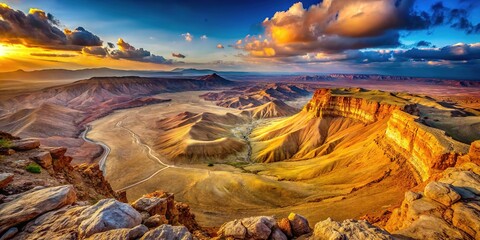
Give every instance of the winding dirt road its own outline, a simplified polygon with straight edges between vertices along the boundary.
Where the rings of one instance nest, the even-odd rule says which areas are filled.
[[[106,171],[105,166],[106,160],[111,151],[110,147],[104,143],[99,141],[95,141],[87,137],[88,131],[92,130],[90,125],[87,125],[86,130],[81,133],[80,137],[85,141],[91,143],[100,145],[103,149],[104,150],[100,158],[99,163],[100,170],[102,171],[104,176],[106,175]]]
[[[180,167],[173,165],[165,163],[166,159],[161,159],[154,154],[155,153],[151,148],[151,147],[141,141],[138,135],[134,132],[128,128],[123,126],[121,121],[120,121],[115,124],[115,127],[118,127],[123,129],[130,133],[131,136],[136,144],[140,145],[145,148],[147,153],[148,157],[155,160],[160,164],[164,166],[164,168],[162,168],[152,174],[146,178],[137,182],[122,188],[116,190],[119,191],[124,191],[128,189],[143,183],[149,180],[155,176],[159,173],[170,168],[173,168],[190,169],[185,167]]]

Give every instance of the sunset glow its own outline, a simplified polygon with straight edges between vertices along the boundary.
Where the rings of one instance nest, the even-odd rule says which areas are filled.
[[[417,68],[416,75],[421,76],[466,78],[477,79],[476,73],[466,63],[480,67],[480,5],[470,1],[449,0],[437,3],[429,1],[317,1],[311,0],[300,2],[294,1],[272,2],[253,9],[253,1],[235,4],[210,0],[215,8],[207,8],[205,4],[189,2],[194,12],[185,9],[183,3],[148,1],[144,7],[133,3],[115,4],[92,2],[96,8],[86,8],[87,4],[66,1],[36,2],[8,0],[0,4],[0,26],[7,26],[0,36],[0,65],[3,71],[32,70],[55,67],[53,61],[60,67],[70,69],[101,67],[153,70],[165,70],[179,68],[214,68],[219,70],[284,72],[289,71],[322,73],[359,71],[383,74],[407,74],[411,68]],[[250,12],[247,19],[241,15],[246,11]],[[117,15],[126,10],[128,15]],[[141,22],[137,16],[145,16]]]

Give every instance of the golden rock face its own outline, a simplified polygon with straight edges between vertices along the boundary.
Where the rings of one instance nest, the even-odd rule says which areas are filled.
[[[404,156],[420,176],[423,181],[427,180],[433,171],[438,170],[443,170],[456,164],[457,160],[460,156],[468,151],[468,145],[456,141],[446,136],[442,130],[429,127],[417,122],[418,117],[414,116],[402,111],[396,110],[392,114],[387,124],[388,126],[385,133],[386,139],[391,143],[394,150]]]
[[[326,116],[351,118],[368,124],[390,116],[393,111],[398,109],[407,110],[411,109],[413,105],[401,105],[382,103],[362,98],[350,96],[341,96],[333,95],[329,89],[317,89],[310,102],[302,110],[313,113],[317,117],[322,117]]]

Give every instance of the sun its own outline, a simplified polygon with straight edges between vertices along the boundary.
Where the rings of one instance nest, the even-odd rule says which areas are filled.
[[[5,56],[7,54],[7,50],[5,46],[1,45],[0,46],[0,57]]]

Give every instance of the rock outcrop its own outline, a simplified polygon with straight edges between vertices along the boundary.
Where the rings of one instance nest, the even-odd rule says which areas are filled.
[[[33,188],[38,186],[49,187],[70,184],[76,189],[76,195],[79,200],[97,201],[104,198],[114,197],[125,202],[127,202],[123,195],[115,193],[108,182],[107,182],[97,164],[82,164],[74,167],[71,165],[72,157],[64,155],[67,151],[65,147],[51,148],[43,148],[37,140],[20,139],[9,134],[0,132],[0,139],[10,143],[4,149],[12,150],[14,152],[2,155],[2,163],[0,166],[0,172],[10,173],[10,177],[5,179],[7,185],[1,186],[7,195],[22,193]],[[0,198],[0,203],[6,202]],[[29,166],[33,166],[33,173],[31,167],[29,170]],[[14,181],[8,181],[13,177]]]
[[[458,168],[450,168],[446,170],[438,181],[431,182],[427,185],[422,193],[407,192],[400,208],[395,209],[387,223],[385,228],[396,235],[416,239],[480,239],[480,174],[480,168],[476,165],[472,164],[468,164]]]
[[[110,230],[111,231],[102,232],[95,234],[88,238],[88,240],[134,240],[138,239],[144,235],[149,229],[144,225],[139,225],[133,228],[122,228]]]
[[[161,239],[182,240],[193,240],[192,235],[185,226],[173,226],[164,224],[146,233],[141,239],[142,240],[154,240]]]
[[[127,228],[131,228],[141,224],[142,218],[141,214],[136,211],[130,205],[111,199],[103,199],[96,204],[83,210],[79,216],[79,218],[84,219],[80,224],[78,228],[80,237],[88,237],[96,233],[107,231],[112,229]]]
[[[308,221],[303,216],[293,213],[291,213],[288,217],[282,219],[277,222],[273,217],[263,216],[253,217],[236,220],[225,223],[220,228],[218,232],[218,239],[254,239],[263,240],[261,239],[282,240],[293,239],[302,236],[307,236],[311,231]]]
[[[9,202],[0,205],[0,233],[1,233],[16,225],[30,220],[46,212],[57,209],[70,204],[76,201],[76,194],[73,186],[69,185],[67,186],[53,187],[39,190],[31,193],[27,193],[19,196],[15,199]]]
[[[402,111],[395,110],[388,121],[385,135],[386,139],[385,144],[388,145],[387,151],[403,158],[407,160],[418,174],[422,182],[426,180],[435,172],[454,166],[461,155],[467,153],[468,149],[468,145],[456,141],[446,136],[444,132],[440,130],[426,126],[418,122],[418,117],[414,116]]]
[[[310,239],[315,240],[331,240],[333,239],[338,240],[359,239],[382,240],[387,240],[394,239],[392,235],[387,232],[386,231],[372,225],[364,220],[346,220],[342,222],[336,222],[329,218],[325,220],[316,224],[314,229],[314,233]]]
[[[4,188],[6,186],[11,182],[13,181],[14,175],[15,174],[9,173],[0,173],[0,189]]]

